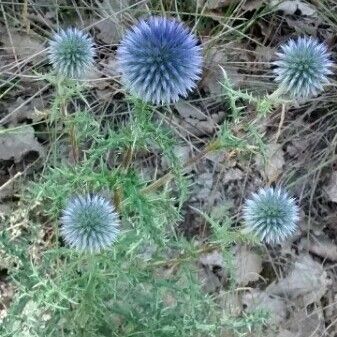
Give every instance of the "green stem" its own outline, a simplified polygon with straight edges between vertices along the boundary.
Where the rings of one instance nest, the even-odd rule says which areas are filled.
[[[267,95],[267,99],[268,99],[273,102],[279,102],[280,100],[280,95],[281,97],[284,93],[284,91],[282,87],[278,87],[274,92],[269,95]]]

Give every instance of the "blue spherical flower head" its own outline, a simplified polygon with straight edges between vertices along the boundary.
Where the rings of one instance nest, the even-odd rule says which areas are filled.
[[[90,69],[93,65],[95,52],[93,41],[91,37],[86,33],[75,28],[69,28],[65,30],[60,30],[60,32],[55,34],[49,44],[48,54],[53,67],[58,73],[66,77],[78,79],[83,77]]]
[[[254,193],[251,198],[246,201],[244,206],[243,215],[245,221],[246,231],[251,233],[258,237],[260,240],[270,244],[275,244],[283,242],[293,234],[296,230],[299,217],[299,211],[294,198],[289,197],[288,193],[280,188],[272,188],[268,187],[259,190],[258,193]]]
[[[158,104],[164,104],[178,101],[180,96],[185,97],[196,85],[196,81],[200,78],[202,63],[201,47],[197,43],[197,39],[182,23],[175,20],[161,17],[150,17],[149,19],[141,21],[127,32],[120,45],[117,52],[117,57],[122,76],[122,81],[133,95],[147,102]]]
[[[329,83],[328,75],[332,74],[331,68],[333,64],[330,59],[330,54],[325,44],[321,43],[314,39],[309,37],[300,37],[295,40],[292,39],[287,43],[281,47],[281,51],[277,55],[279,59],[273,63],[278,67],[274,71],[277,76],[275,80],[279,83],[281,90],[292,98],[306,98],[317,95],[323,90],[323,86]]]
[[[73,197],[68,203],[62,214],[61,221],[61,234],[66,243],[67,243],[74,248],[81,251],[98,252],[108,247],[114,242],[115,242],[119,231],[119,220],[114,208],[110,201],[100,195],[94,195],[88,194],[86,195]]]

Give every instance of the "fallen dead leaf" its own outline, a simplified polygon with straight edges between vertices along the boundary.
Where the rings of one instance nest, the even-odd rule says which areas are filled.
[[[266,291],[270,294],[276,296],[285,296],[292,300],[296,300],[303,307],[305,307],[312,303],[319,302],[326,292],[330,282],[326,273],[321,264],[313,260],[311,256],[302,254],[303,255],[299,255],[288,275],[277,282],[274,282],[268,286]]]
[[[0,177],[5,181],[0,185],[0,200],[2,200],[15,194],[19,187],[18,179],[22,174],[22,172],[18,172],[13,176],[4,176]],[[1,216],[1,212],[0,214]]]
[[[256,61],[259,62],[270,62],[274,59],[277,48],[273,48],[268,46],[262,46],[258,45],[255,50],[256,57]]]
[[[115,55],[110,55],[108,59],[106,61],[102,62],[100,62],[101,67],[102,65],[103,70],[103,74],[113,77],[115,76],[119,76],[120,73],[117,60]]]
[[[330,201],[337,203],[337,172],[333,172],[331,175],[330,180],[327,186],[324,187],[325,192],[326,192],[328,197]]]
[[[11,283],[3,282],[0,279],[0,325],[8,314],[8,308],[11,301],[14,295],[14,287]]]
[[[225,112],[221,110],[216,113],[212,114],[205,120],[201,120],[189,117],[184,119],[180,119],[176,118],[176,122],[181,128],[182,133],[189,135],[199,136],[212,134],[216,131],[218,124],[222,122],[225,116]]]
[[[198,5],[199,7],[203,7],[203,6],[208,9],[215,9],[227,6],[231,4],[236,4],[240,2],[240,0],[196,0],[198,1]]]
[[[44,57],[41,53],[45,48],[43,44],[34,36],[11,29],[10,34],[11,35],[9,38],[8,32],[5,26],[1,24],[0,29],[1,36],[1,41],[3,45],[2,48],[6,50],[7,53],[13,53],[20,58],[23,59],[29,58],[36,62],[41,60]],[[33,56],[38,54],[38,56]]]
[[[118,43],[123,35],[123,33],[124,29],[119,24],[114,21],[110,19],[106,19],[97,23],[96,26],[99,30],[99,33],[95,36],[99,39],[108,45],[113,45]]]
[[[222,285],[219,278],[215,275],[211,269],[207,268],[200,268],[198,274],[199,279],[204,291],[208,293],[212,293],[221,289]]]
[[[188,102],[184,100],[179,100],[175,105],[175,107],[181,117],[185,119],[188,118],[192,118],[200,120],[205,120],[207,117],[199,108]]]
[[[38,153],[40,158],[44,152],[42,147],[35,137],[34,131],[33,127],[29,126],[25,126],[13,131],[6,130],[6,132],[1,132],[5,129],[0,129],[0,160],[14,160],[15,163],[19,162],[23,156],[32,151]]]
[[[223,74],[220,67],[221,65],[225,69],[232,86],[235,88],[239,87],[244,81],[245,76],[239,73],[237,68],[233,66],[225,63],[228,61],[228,56],[222,51],[217,48],[213,47],[208,49],[207,54],[205,57],[205,68],[206,70],[202,79],[201,84],[204,90],[216,97],[224,94],[223,85],[222,87],[223,78]],[[238,50],[239,50],[240,46],[232,46]]]
[[[324,308],[324,315],[326,322],[328,322],[330,326],[327,329],[327,333],[328,333],[332,336],[337,336],[337,325],[335,324],[331,324],[331,322],[334,322],[337,316],[337,309],[335,304],[337,303],[337,290],[336,285],[337,285],[335,272],[332,272],[333,284],[333,285],[329,290],[326,296],[325,295],[326,302],[327,300],[326,305]]]
[[[284,152],[280,144],[271,143],[266,146],[265,156],[258,154],[256,159],[256,163],[258,170],[260,170],[269,182],[275,181],[283,171],[283,167],[285,163],[284,156]]]
[[[323,236],[319,236],[317,237],[311,237],[310,240],[306,237],[301,240],[299,244],[299,248],[300,248],[304,251],[308,251],[311,253],[326,259],[333,261],[337,261],[337,247],[335,243],[331,241],[328,237]]]
[[[16,101],[12,104],[8,106],[8,116],[9,116],[6,120],[6,124],[16,125],[21,122],[28,120],[35,122],[39,121],[47,115],[42,111],[45,111],[45,108],[41,98],[35,98],[26,104],[26,100],[20,97],[18,97]]]
[[[207,266],[211,268],[215,267],[214,266],[222,268],[224,267],[224,261],[223,256],[219,251],[215,250],[209,253],[205,254],[204,254],[200,256],[199,261],[203,266]]]
[[[196,183],[196,187],[198,188],[197,196],[199,200],[209,200],[210,195],[212,191],[212,189],[214,182],[214,174],[211,172],[204,172],[198,176],[198,179]]]
[[[224,172],[224,176],[222,182],[224,184],[226,184],[230,182],[231,181],[237,181],[241,180],[244,176],[244,172],[240,169],[235,167],[233,168],[229,168]]]
[[[218,293],[217,299],[219,302],[220,307],[223,309],[226,314],[226,315],[235,316],[239,316],[242,312],[243,309],[242,306],[241,300],[238,292],[220,290],[219,295]]]
[[[264,291],[261,291],[257,289],[252,289],[251,291],[244,294],[242,299],[242,303],[246,306],[245,312],[252,312],[260,309],[267,310],[271,315],[270,319],[270,323],[275,324],[279,324],[286,320],[287,314],[287,309],[285,301],[281,297],[277,296],[273,296]]]
[[[236,281],[239,286],[246,286],[250,282],[257,281],[260,277],[259,275],[262,270],[262,260],[260,256],[254,252],[250,250],[245,246],[235,246],[235,266],[236,270],[235,271]]]
[[[276,336],[277,337],[298,337],[296,333],[292,332],[287,329],[285,329],[281,328],[281,329]],[[266,337],[275,337],[275,333],[273,331],[271,334]]]
[[[222,254],[218,251],[215,250],[211,252],[201,255],[199,259],[199,278],[206,292],[213,292],[220,289],[227,278],[227,276],[224,270],[224,260]]]
[[[264,1],[265,0],[247,0],[242,4],[242,8],[247,11],[250,11],[255,10],[259,8],[263,5]]]
[[[139,10],[143,11],[147,9],[145,1],[121,0],[103,0],[99,5],[99,9],[101,20],[94,25],[98,28],[99,32],[96,37],[108,45],[114,45],[118,43],[122,37],[124,32],[125,28],[123,24],[124,20],[123,15],[127,12],[129,8],[132,8],[133,16],[137,16],[137,13],[135,11]]]
[[[306,308],[301,309],[294,312],[288,320],[289,330],[295,332],[297,337],[323,337],[322,332],[324,329],[324,318],[322,309],[320,305],[315,307],[313,312],[308,313]]]
[[[300,11],[301,15],[308,16],[314,16],[316,15],[316,11],[315,7],[303,1],[297,0],[288,0],[284,1],[280,0],[271,0],[269,5],[273,7],[277,10],[283,11],[284,13],[288,15],[292,15],[299,11]]]

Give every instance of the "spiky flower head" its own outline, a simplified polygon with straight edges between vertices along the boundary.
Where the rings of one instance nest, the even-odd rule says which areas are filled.
[[[122,80],[130,92],[135,96],[147,102],[158,104],[164,104],[177,101],[180,96],[185,97],[196,85],[196,81],[200,78],[202,63],[201,47],[197,43],[197,39],[182,23],[175,20],[161,17],[151,17],[146,20],[142,20],[128,31],[121,42],[117,52],[117,58],[122,75]]]
[[[75,28],[68,28],[65,30],[61,30],[57,33],[55,33],[52,39],[49,43],[49,50],[48,48],[49,59],[54,69],[60,74],[66,77],[78,79],[83,77],[90,69],[93,65],[95,51],[92,38],[86,33]]]
[[[323,90],[323,86],[329,83],[328,75],[332,74],[331,68],[333,65],[330,58],[330,54],[325,44],[317,42],[319,41],[310,37],[298,37],[300,38],[290,40],[282,46],[280,52],[277,52],[278,60],[273,63],[277,66],[274,71],[277,76],[275,80],[279,83],[281,89],[292,98],[306,98],[317,95]]]
[[[119,229],[119,221],[118,216],[111,202],[101,195],[93,194],[88,194],[81,196],[76,196],[70,199],[66,207],[63,212],[61,219],[61,234],[66,243],[78,250],[82,251],[97,252],[108,247],[116,240]]]
[[[295,202],[295,199],[289,196],[287,192],[280,188],[275,188],[268,187],[266,188],[262,188],[256,193],[254,193],[250,199],[246,200],[243,211],[243,216],[245,221],[246,231],[251,233],[258,237],[260,240],[270,244],[275,244],[280,243],[290,237],[296,230],[299,217],[298,213],[298,208]]]

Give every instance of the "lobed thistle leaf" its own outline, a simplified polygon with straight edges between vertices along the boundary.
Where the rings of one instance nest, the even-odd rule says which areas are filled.
[[[261,188],[257,193],[253,193],[252,197],[245,202],[243,212],[243,216],[245,221],[246,231],[255,235],[262,241],[272,244],[280,243],[290,237],[295,231],[297,227],[297,222],[299,218],[298,212],[298,208],[295,202],[295,199],[288,196],[288,193],[280,188],[273,189],[273,188],[268,187],[266,188]]]
[[[310,37],[300,37],[295,40],[292,39],[287,43],[281,47],[281,51],[277,53],[278,60],[273,63],[277,66],[274,71],[277,76],[275,80],[279,83],[281,89],[291,97],[294,98],[306,98],[317,95],[323,90],[323,86],[329,83],[328,75],[332,74],[331,68],[333,64],[330,59],[330,55],[325,44],[321,43]]]
[[[64,210],[61,219],[61,234],[67,244],[76,249],[82,251],[97,252],[110,246],[117,238],[119,222],[118,216],[112,204],[102,196],[88,194],[83,196],[77,196],[71,199]]]
[[[181,23],[175,20],[161,17],[151,17],[146,20],[142,20],[128,31],[126,35],[121,42],[117,52],[117,59],[122,75],[122,80],[130,92],[137,97],[147,102],[151,102],[155,104],[163,104],[177,101],[180,96],[185,97],[196,85],[196,81],[200,78],[202,63],[201,47],[197,45],[197,38]]]
[[[95,51],[92,38],[86,33],[75,28],[69,28],[65,30],[60,30],[60,32],[55,34],[49,44],[48,55],[49,53],[49,59],[54,69],[60,74],[69,78],[82,78],[90,69],[93,65]]]

